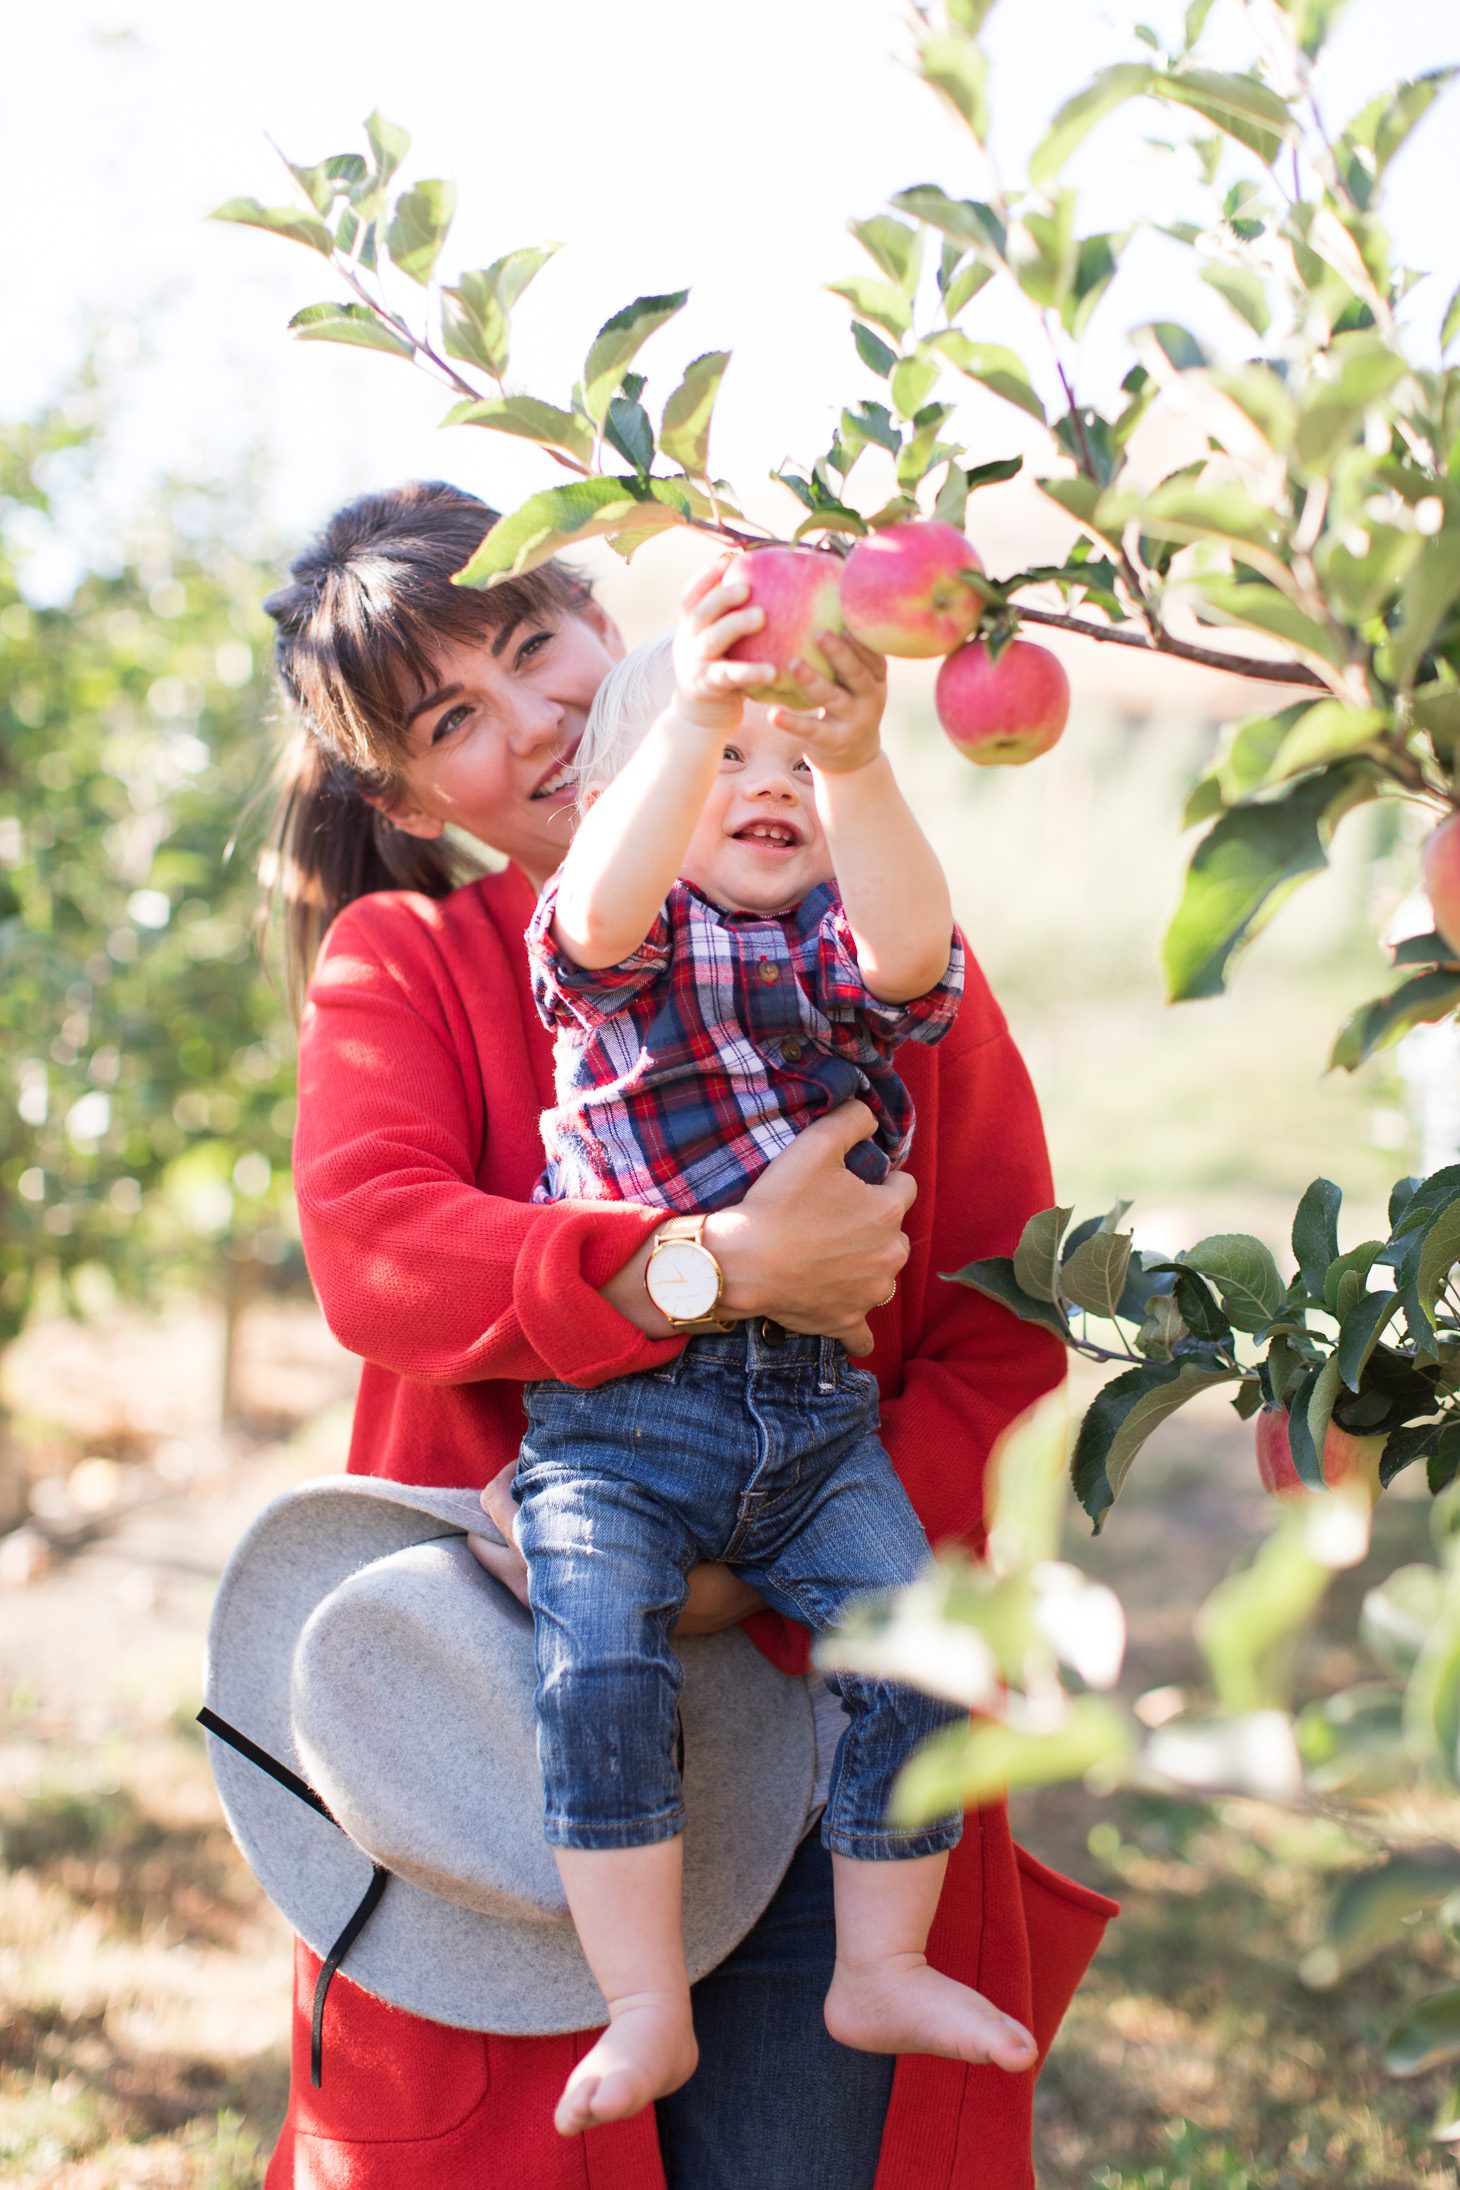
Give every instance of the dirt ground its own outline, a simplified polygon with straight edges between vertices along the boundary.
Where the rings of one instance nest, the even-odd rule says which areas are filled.
[[[9,1397],[51,1487],[39,1500],[56,1547],[30,1579],[0,1561],[0,2177],[15,2190],[256,2190],[285,2098],[289,1946],[285,1928],[253,1884],[219,1817],[197,1728],[202,1638],[217,1573],[253,1513],[286,1484],[342,1465],[353,1371],[307,1307],[257,1309],[244,1336],[244,1422],[224,1437],[208,1420],[217,1337],[203,1315],[38,1332],[11,1367]],[[1334,1994],[1308,1992],[1294,1973],[1332,1876],[1369,1859],[1363,1835],[1336,1816],[1065,1787],[1015,1799],[1015,1832],[1035,1853],[1123,1902],[1037,2089],[1037,2160],[1043,2190],[1444,2190],[1456,2165],[1425,2136],[1443,2079],[1394,2084],[1378,2065],[1384,2024],[1415,1991],[1455,1981],[1455,1943],[1429,1931]],[[1179,1419],[1134,1478],[1098,1541],[1072,1515],[1064,1554],[1117,1587],[1131,1622],[1123,1695],[1196,1677],[1190,1614],[1214,1581],[1257,1544],[1264,1512],[1243,1430],[1220,1405]],[[1302,1676],[1318,1687],[1359,1673],[1346,1641],[1361,1589],[1425,1547],[1423,1497],[1404,1485],[1382,1502],[1370,1560],[1343,1581]],[[1408,1818],[1418,1838],[1456,1831],[1455,1806]]]

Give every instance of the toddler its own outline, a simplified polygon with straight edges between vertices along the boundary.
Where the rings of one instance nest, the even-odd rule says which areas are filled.
[[[956,1012],[964,965],[944,877],[879,748],[885,665],[853,640],[819,635],[837,681],[794,667],[814,713],[747,703],[742,688],[772,681],[771,667],[724,658],[765,620],[718,565],[689,585],[674,639],[642,648],[613,672],[596,700],[578,756],[584,815],[567,859],[545,888],[528,932],[536,1003],[557,1036],[556,1105],[542,1120],[548,1164],[536,1198],[631,1198],[683,1213],[657,1234],[648,1290],[689,1342],[668,1366],[585,1390],[545,1381],[525,1387],[529,1425],[513,1486],[534,1619],[546,1826],[585,1956],[608,2002],[609,2026],[567,2081],[554,2118],[563,2135],[628,2115],[687,2081],[697,2061],[680,1925],[682,1802],[676,1758],[678,1662],[667,1641],[696,1561],[725,1562],[776,1609],[823,1633],[855,1598],[912,1581],[929,1546],[878,1436],[877,1387],[836,1341],[713,1316],[719,1271],[699,1237],[706,1213],[731,1206],[805,1122],[856,1094],[878,1121],[856,1167],[875,1179],[905,1156],[914,1120],[890,1058],[902,1040],[938,1041]],[[964,1714],[899,1684],[835,1675],[847,1712],[821,1828],[833,1862],[838,1954],[824,2013],[832,2036],[864,2051],[933,2053],[1027,2071],[1037,2055],[1031,2034],[979,1994],[932,1970],[924,1952],[959,1814],[910,1830],[886,1821],[893,1780],[915,1745]]]

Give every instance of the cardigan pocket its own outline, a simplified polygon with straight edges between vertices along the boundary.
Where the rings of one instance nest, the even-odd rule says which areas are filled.
[[[1039,2046],[1041,2065],[1074,1995],[1100,1945],[1106,1925],[1120,1910],[1120,1902],[1071,1878],[1039,1860],[1016,1842],[1014,1848],[1029,1945],[1032,1992],[1031,2028]]]

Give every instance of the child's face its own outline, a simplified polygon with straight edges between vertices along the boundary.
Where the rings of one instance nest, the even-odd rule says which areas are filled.
[[[817,884],[832,880],[831,856],[815,805],[811,772],[798,739],[771,726],[766,706],[753,702],[746,705],[741,728],[725,739],[722,762],[682,864],[682,876],[723,909],[771,914],[790,909]]]

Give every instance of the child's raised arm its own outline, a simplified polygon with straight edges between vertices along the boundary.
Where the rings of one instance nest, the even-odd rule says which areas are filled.
[[[743,581],[725,584],[723,561],[692,580],[683,593],[674,649],[676,696],[623,768],[586,811],[562,867],[553,928],[554,941],[575,963],[589,970],[615,965],[630,957],[649,933],[677,874],[720,764],[724,737],[740,725],[744,686],[767,682],[776,672],[767,664],[722,660],[726,648],[762,627],[764,611],[742,606],[750,590]]]
[[[777,726],[802,738],[813,773],[817,806],[829,844],[838,888],[855,941],[862,978],[871,994],[886,1004],[909,1002],[933,989],[947,970],[953,929],[951,900],[941,865],[899,788],[879,741],[885,695],[886,663],[851,637],[822,634],[817,642],[837,670],[836,684],[818,675],[803,661],[793,671],[817,712],[772,711]]]

